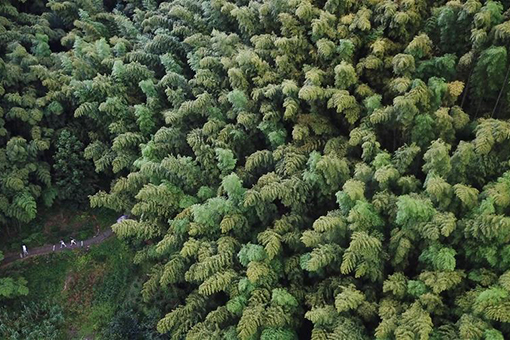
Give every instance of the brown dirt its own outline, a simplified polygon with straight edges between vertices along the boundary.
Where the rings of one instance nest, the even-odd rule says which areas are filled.
[[[43,226],[43,232],[48,235],[51,234],[51,228],[57,225],[60,230],[69,229],[74,230],[78,229],[83,225],[90,222],[92,220],[94,224],[94,228],[96,231],[96,235],[99,228],[99,223],[95,215],[89,215],[88,218],[81,220],[80,219],[72,221],[73,219],[69,217],[77,213],[73,211],[68,211],[61,207],[57,212],[48,216]]]
[[[73,275],[69,274],[66,278],[64,283],[64,287],[62,291],[63,292],[65,292],[70,286],[73,281]]]
[[[78,339],[78,328],[72,328],[67,331],[68,339]],[[95,334],[89,334],[91,335],[87,335],[79,339],[82,340],[94,340],[95,338]]]
[[[67,214],[61,209],[56,213],[48,217],[43,226],[43,228],[44,232],[48,234],[52,232],[50,230],[52,226],[59,226],[61,230],[65,227],[63,226],[68,226],[70,221],[69,215]]]
[[[68,309],[77,312],[84,308],[88,308],[92,305],[94,294],[94,286],[103,279],[106,272],[104,264],[98,266],[94,266],[93,270],[85,272],[73,272],[66,279],[67,286],[64,286],[63,293],[66,297]]]

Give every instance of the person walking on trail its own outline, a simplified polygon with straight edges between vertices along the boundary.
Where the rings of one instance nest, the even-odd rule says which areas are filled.
[[[120,216],[117,220],[117,223],[119,223],[127,219],[128,217],[128,216],[124,214],[125,215]]]
[[[66,244],[65,243],[63,240],[60,240],[60,248],[67,248]]]
[[[23,244],[22,246],[23,256],[24,257],[28,255],[28,251],[26,245]]]
[[[70,244],[71,246],[76,245],[77,245],[76,240],[75,242],[74,238],[71,238]]]

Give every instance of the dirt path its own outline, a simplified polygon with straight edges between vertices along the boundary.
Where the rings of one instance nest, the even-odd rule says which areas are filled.
[[[53,244],[50,244],[28,250],[29,254],[25,258],[20,258],[20,253],[13,253],[5,254],[5,258],[0,264],[0,268],[6,267],[8,265],[16,261],[21,261],[32,257],[49,254],[55,252],[61,252],[61,251],[77,249],[81,248],[81,241],[76,239],[77,245],[71,247],[69,243],[66,244],[67,248],[61,248],[59,243],[55,244],[55,251],[53,251]],[[113,235],[111,228],[109,228],[98,235],[91,238],[83,241],[83,249],[91,245],[97,244],[101,243]]]

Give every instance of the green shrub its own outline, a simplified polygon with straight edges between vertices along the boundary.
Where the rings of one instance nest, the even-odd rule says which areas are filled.
[[[62,308],[58,304],[48,303],[30,303],[28,304],[23,304],[20,312],[15,312],[0,306],[0,338],[12,340],[52,340],[65,339],[65,333],[62,329],[65,321]]]

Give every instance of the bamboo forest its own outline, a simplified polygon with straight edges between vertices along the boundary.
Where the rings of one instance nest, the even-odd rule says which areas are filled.
[[[257,340],[510,340],[510,0],[0,0],[0,340]]]

